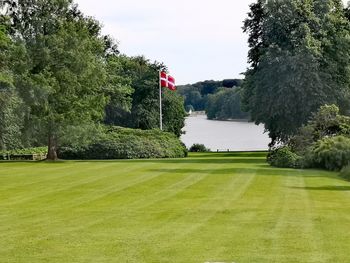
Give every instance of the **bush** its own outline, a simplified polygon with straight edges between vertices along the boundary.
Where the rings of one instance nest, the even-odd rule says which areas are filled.
[[[314,162],[319,168],[324,168],[328,170],[337,171],[348,165],[350,162],[350,138],[342,136],[338,136],[332,137],[325,138],[317,142],[313,148],[312,152],[313,156]]]
[[[206,145],[201,144],[194,144],[190,147],[189,151],[192,152],[208,152],[211,151],[204,146]]]
[[[339,114],[339,108],[335,105],[324,105],[315,113],[306,126],[301,127],[296,135],[292,137],[288,144],[291,147],[292,151],[300,155],[304,155],[308,149],[312,146],[318,141],[322,139],[327,137],[342,136],[350,136],[350,117]]]
[[[300,164],[301,158],[301,157],[296,154],[292,152],[290,148],[286,146],[279,148],[273,150],[269,152],[267,159],[268,163],[273,166],[283,168],[297,168],[301,166]]]
[[[350,181],[350,165],[348,165],[344,167],[343,168],[341,171],[340,176],[345,179]]]
[[[116,127],[111,127],[106,129],[105,133],[93,142],[87,145],[79,146],[63,146],[58,149],[58,156],[62,159],[71,159],[75,160],[84,159],[132,159],[155,158],[181,158],[187,156],[187,149],[175,135],[157,130],[139,130]]]

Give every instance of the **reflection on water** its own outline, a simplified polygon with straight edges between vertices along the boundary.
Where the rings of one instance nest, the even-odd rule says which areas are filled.
[[[264,127],[255,125],[254,123],[229,121],[215,121],[207,120],[206,115],[201,115],[188,117],[186,120],[186,125],[184,129],[186,133],[181,138],[188,148],[195,143],[203,144],[208,148],[215,152],[217,150],[224,151],[228,150],[235,151],[267,150],[270,140],[267,134],[264,133]]]

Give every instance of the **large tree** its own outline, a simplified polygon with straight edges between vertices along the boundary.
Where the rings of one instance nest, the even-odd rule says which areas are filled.
[[[7,32],[7,21],[2,19],[1,18],[0,25],[0,149],[10,149],[17,148],[22,146],[21,139],[21,130],[23,122],[21,111],[22,109],[22,103],[15,90],[13,83],[13,74],[12,74],[10,62],[15,50],[14,46]]]
[[[247,71],[244,86],[244,100],[245,108],[251,112],[252,119],[258,124],[263,122],[273,142],[286,140],[298,130],[321,105],[328,103],[337,103],[345,112],[349,96],[349,87],[350,43],[349,24],[345,17],[341,1],[336,0],[332,1],[313,0],[303,1],[298,0],[282,1],[275,0],[267,1],[260,0],[251,6],[251,11],[244,25],[244,31],[249,33],[249,61],[251,65]]]
[[[60,136],[64,133],[66,127],[84,122],[95,121],[103,118],[105,106],[113,89],[110,83],[107,84],[106,53],[114,48],[106,38],[101,36],[101,26],[97,21],[89,17],[85,17],[70,0],[8,0],[8,14],[12,22],[11,31],[13,39],[24,46],[24,59],[18,62],[15,68],[14,81],[19,94],[30,108],[28,119],[46,135],[48,147],[48,159],[53,160],[57,159],[56,151]]]

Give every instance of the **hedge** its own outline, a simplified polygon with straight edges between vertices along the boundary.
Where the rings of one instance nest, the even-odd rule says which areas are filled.
[[[60,159],[75,160],[90,160],[113,159],[135,159],[158,158],[181,158],[187,156],[187,152],[186,148],[180,140],[175,135],[157,130],[141,130],[116,127],[108,127],[104,134],[100,136],[92,143],[88,145],[78,146],[63,146],[58,149],[58,156]]]

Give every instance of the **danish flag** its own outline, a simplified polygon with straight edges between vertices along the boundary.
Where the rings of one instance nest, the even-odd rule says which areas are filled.
[[[160,84],[162,88],[167,88],[174,91],[176,90],[175,82],[175,78],[169,75],[165,72],[161,71],[160,74]]]

